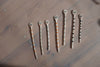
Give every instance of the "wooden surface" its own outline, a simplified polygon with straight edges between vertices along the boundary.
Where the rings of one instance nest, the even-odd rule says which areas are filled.
[[[95,3],[94,0],[0,0],[0,67],[100,67],[100,5]],[[75,33],[75,47],[74,49],[70,49],[70,41],[71,23],[71,15],[70,10],[71,10],[73,9],[77,10],[78,14],[81,13],[84,17],[84,19],[82,25],[82,42],[80,43],[78,43],[78,20],[77,18]],[[43,41],[44,55],[41,56],[40,52],[39,41],[39,32],[38,21],[42,21],[44,24],[44,20],[46,20],[47,19],[51,21],[50,26],[51,50],[49,53],[47,50],[47,45],[46,32],[45,25],[43,25]],[[67,16],[67,26],[66,46],[62,46],[62,10],[64,9],[68,9],[69,12]],[[54,15],[58,15],[59,17],[58,24],[59,22],[60,45],[61,49],[60,53],[57,53],[55,46],[56,46],[55,41],[55,30],[53,18]],[[32,49],[28,25],[29,22],[32,22],[34,27],[33,28],[35,36],[36,48],[38,56],[38,60],[35,60]],[[96,0],[98,1],[100,0]]]

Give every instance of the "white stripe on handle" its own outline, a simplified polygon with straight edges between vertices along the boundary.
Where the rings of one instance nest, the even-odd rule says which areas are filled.
[[[63,10],[63,36],[62,34],[63,39],[62,44],[65,45],[66,43],[65,39],[66,41],[66,18],[68,11],[67,10]]]
[[[77,12],[76,10],[72,10],[72,31],[71,36],[72,34],[71,41],[71,48],[74,48],[74,39],[75,27],[76,18]]]
[[[79,28],[78,37],[78,41],[80,44],[81,40],[81,36],[82,28],[83,16],[79,14],[78,16],[79,18]]]
[[[54,16],[55,25],[56,27],[55,26],[56,30],[56,40],[57,52],[60,52],[59,40],[59,36],[58,25],[58,17],[56,16]]]
[[[33,29],[33,27],[32,23],[29,23],[30,30],[32,42],[34,55],[36,60],[37,58],[38,60],[38,57],[36,51],[34,39],[34,35],[32,27]]]
[[[42,22],[40,20],[38,24],[39,24],[39,30],[40,34],[39,32],[40,36],[40,45],[41,55],[44,55],[43,47],[42,40]]]
[[[47,20],[45,21],[47,32],[47,39],[48,37],[47,42],[47,46],[48,44],[47,49],[48,50],[50,51],[50,39],[49,28],[49,23],[51,23]]]

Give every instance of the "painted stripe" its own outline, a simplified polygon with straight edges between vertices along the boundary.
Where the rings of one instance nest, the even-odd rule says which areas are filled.
[[[42,22],[39,22],[39,27],[40,29],[39,30],[40,34],[39,32],[40,38],[40,44],[41,48],[40,46],[42,56],[44,54],[42,41]]]
[[[32,26],[32,24],[30,24],[30,28],[31,36],[32,40],[33,48],[35,59],[38,59],[37,54],[35,48],[34,36]]]

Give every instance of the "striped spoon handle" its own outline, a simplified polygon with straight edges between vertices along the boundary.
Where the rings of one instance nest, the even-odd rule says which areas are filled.
[[[65,39],[66,41],[66,18],[68,11],[67,10],[63,10],[63,33],[62,37],[63,37],[62,45],[65,45],[66,43]]]
[[[50,39],[49,28],[49,23],[50,23],[47,19],[45,22],[46,26],[47,36],[47,50],[51,51],[50,50]]]
[[[29,23],[30,33],[32,42],[33,50],[35,58],[35,59],[39,59],[38,58],[35,46],[34,38],[33,27],[32,23]]]
[[[59,36],[58,25],[58,17],[56,16],[54,16],[55,25],[56,33],[56,42],[57,52],[60,52],[59,40]]]
[[[79,26],[78,37],[78,41],[80,44],[81,40],[81,36],[82,28],[83,16],[79,14],[78,16],[79,20]]]
[[[42,22],[40,21],[38,22],[39,26],[39,33],[40,41],[40,45],[41,55],[44,55],[43,47],[42,40]]]
[[[72,10],[72,24],[71,37],[71,46],[70,44],[71,48],[74,48],[74,39],[75,27],[76,17],[77,13],[76,10]]]

